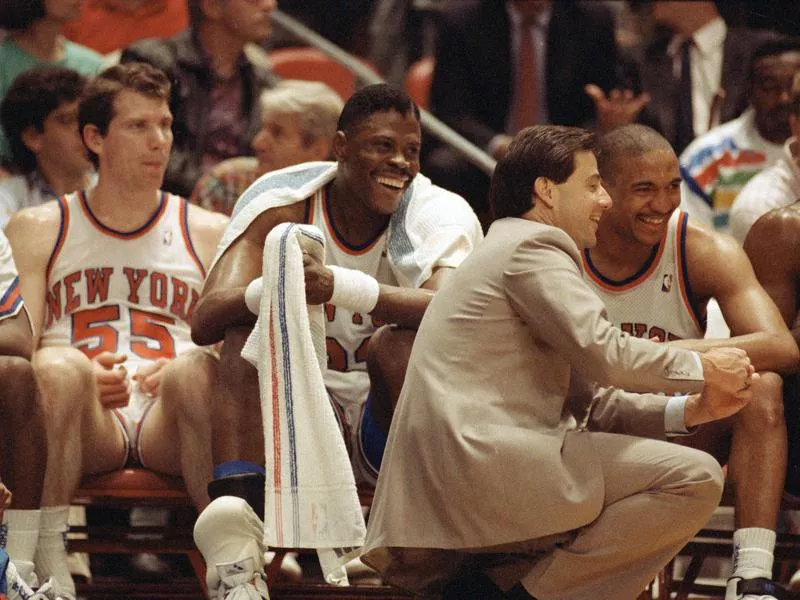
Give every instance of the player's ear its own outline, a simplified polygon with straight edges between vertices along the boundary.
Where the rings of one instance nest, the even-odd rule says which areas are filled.
[[[541,201],[549,208],[553,208],[553,198],[554,186],[552,180],[543,176],[539,176],[534,182],[533,188],[534,204]]]
[[[102,152],[104,138],[97,126],[93,124],[86,124],[81,132],[84,143],[88,149],[99,156]]]
[[[336,160],[340,160],[344,158],[347,153],[347,141],[346,134],[342,131],[337,131],[333,138],[332,147],[332,151],[334,156]]]
[[[44,143],[43,138],[43,133],[37,130],[37,128],[33,126],[29,126],[22,130],[20,138],[25,147],[35,154],[41,151]]]

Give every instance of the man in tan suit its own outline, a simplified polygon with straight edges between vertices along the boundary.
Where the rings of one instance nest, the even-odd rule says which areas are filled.
[[[498,165],[492,180],[491,202],[497,218],[486,239],[444,284],[427,309],[414,344],[402,394],[394,417],[369,525],[363,560],[380,571],[388,582],[423,594],[444,593],[444,598],[528,598],[570,600],[635,598],[653,576],[705,522],[720,499],[722,481],[719,465],[706,453],[653,439],[686,432],[688,428],[735,413],[749,400],[753,369],[744,350],[718,349],[702,354],[627,336],[606,319],[604,306],[582,279],[579,248],[594,246],[598,219],[612,202],[600,183],[592,134],[576,128],[541,126],[522,130]],[[639,392],[660,391],[690,395],[666,396],[596,388],[587,382]]]

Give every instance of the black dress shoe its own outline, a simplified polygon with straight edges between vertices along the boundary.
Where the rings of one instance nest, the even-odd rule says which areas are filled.
[[[442,600],[536,600],[525,589],[521,583],[516,584],[512,589],[505,593],[487,576],[480,572],[476,572],[452,581],[444,588]]]
[[[480,572],[473,572],[452,581],[445,586],[442,596],[442,600],[504,600],[506,596],[499,587],[496,586],[489,577]]]

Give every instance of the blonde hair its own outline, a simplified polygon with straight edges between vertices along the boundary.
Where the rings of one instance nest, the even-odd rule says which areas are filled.
[[[286,79],[280,81],[275,87],[265,90],[260,97],[260,107],[263,115],[270,113],[285,114],[296,114],[305,145],[309,145],[321,138],[331,139],[335,133],[337,122],[343,106],[343,101],[334,90],[323,82]]]

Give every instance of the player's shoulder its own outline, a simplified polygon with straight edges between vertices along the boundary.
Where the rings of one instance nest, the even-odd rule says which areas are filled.
[[[686,225],[686,252],[695,255],[699,253],[716,253],[718,252],[727,253],[731,251],[740,249],[738,242],[730,235],[713,229],[708,225],[700,223],[689,218]]]
[[[58,200],[52,200],[37,206],[24,208],[14,213],[11,217],[5,229],[6,234],[10,238],[14,236],[19,232],[36,231],[40,234],[45,234],[52,229],[55,234],[61,223],[63,209]]]
[[[409,190],[410,197],[408,201],[407,209],[399,211],[405,215],[407,222],[442,226],[457,225],[480,230],[480,224],[472,208],[462,196],[434,184],[420,172],[415,178]]]
[[[790,205],[774,209],[764,214],[752,225],[747,237],[746,243],[763,242],[773,246],[787,242],[794,248],[800,232],[800,201]]]

